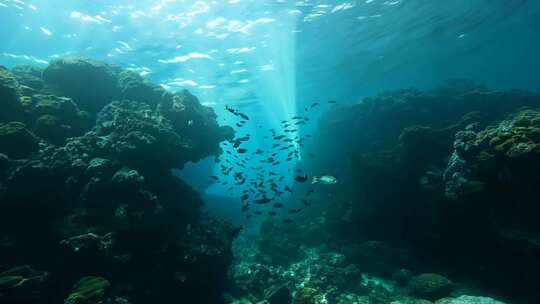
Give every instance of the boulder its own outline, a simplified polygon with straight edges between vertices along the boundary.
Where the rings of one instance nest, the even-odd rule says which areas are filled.
[[[432,300],[436,300],[450,295],[454,288],[453,283],[445,277],[441,275],[433,273],[425,273],[417,276],[412,279],[409,284],[409,289],[411,294],[416,297],[423,299]]]

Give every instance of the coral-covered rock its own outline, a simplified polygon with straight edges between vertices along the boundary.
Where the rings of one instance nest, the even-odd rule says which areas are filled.
[[[43,79],[47,87],[56,95],[69,97],[73,99],[81,109],[94,115],[106,105],[113,100],[120,97],[120,91],[118,87],[117,74],[120,70],[120,68],[100,62],[86,59],[71,58],[73,59],[59,59],[51,61],[49,65],[43,72]]]
[[[12,121],[17,120],[23,120],[25,116],[24,112],[20,103],[20,97],[21,93],[18,81],[6,68],[0,66],[0,106],[2,110],[0,113],[0,123]]]
[[[32,129],[40,137],[52,143],[59,145],[63,143],[67,138],[81,135],[91,127],[91,123],[87,113],[79,109],[72,99],[64,97],[58,97],[53,95],[35,94],[31,97],[24,96],[25,103],[24,104],[25,111],[35,118]]]
[[[33,66],[25,65],[17,66],[11,69],[11,71],[17,79],[20,85],[23,85],[37,91],[41,90],[43,88],[43,84],[42,75],[43,69]]]
[[[216,121],[216,115],[212,109],[201,105],[198,99],[186,90],[166,97],[158,107],[156,112],[170,121],[175,131],[180,134],[184,134],[189,141],[195,155],[202,155],[200,156],[194,156],[192,160],[196,161],[200,159],[204,156],[219,152],[219,147],[214,143],[225,140],[230,140],[235,136],[231,127],[219,127]]]
[[[445,277],[441,275],[433,273],[425,273],[417,276],[413,278],[409,284],[409,287],[411,294],[417,297],[430,300],[435,300],[446,297],[451,293],[454,288],[453,283]]]
[[[39,140],[34,134],[27,129],[25,124],[20,122],[8,122],[10,123],[0,124],[0,152],[5,154],[12,158],[23,158],[32,153],[37,151]]]
[[[146,103],[154,107],[160,102],[166,93],[164,89],[144,79],[136,73],[131,71],[123,71],[118,74],[118,84],[120,88],[121,94],[122,99],[132,100]]]
[[[180,168],[188,161],[195,161],[220,152],[219,142],[231,136],[230,128],[218,127],[215,115],[211,109],[202,106],[193,95],[188,101],[182,100],[183,93],[173,95],[129,72],[115,66],[84,59],[61,59],[52,62],[43,72],[44,87],[40,89],[37,72],[29,68],[18,68],[17,78],[30,87],[20,86],[14,76],[5,69],[0,70],[0,103],[13,106],[5,114],[6,124],[0,119],[0,246],[0,265],[35,264],[47,270],[56,279],[47,289],[48,296],[31,303],[108,303],[129,303],[126,299],[136,304],[154,302],[183,302],[186,298],[199,300],[203,303],[218,303],[227,284],[227,269],[232,260],[231,243],[237,233],[229,224],[209,219],[201,213],[202,200],[188,184],[172,174],[171,169]],[[90,274],[113,278],[114,285],[99,277],[87,277],[74,286],[72,294],[66,299],[72,283]],[[196,133],[183,126],[186,121],[197,128]],[[17,279],[9,278],[3,286],[18,283]],[[164,103],[163,96],[167,96],[172,103]],[[15,120],[21,112],[25,119]],[[0,289],[2,296],[9,294]],[[108,290],[115,294],[108,297]]]

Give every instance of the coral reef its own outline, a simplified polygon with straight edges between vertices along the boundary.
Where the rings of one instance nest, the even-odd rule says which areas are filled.
[[[0,69],[0,169],[0,265],[18,265],[25,264],[45,270],[51,278],[46,297],[33,292],[32,303],[135,303],[192,301],[203,303],[219,303],[227,280],[227,269],[232,260],[231,244],[236,230],[224,222],[210,219],[201,212],[201,200],[196,192],[172,173],[171,169],[182,168],[187,161],[195,161],[220,153],[219,143],[234,136],[231,128],[218,126],[213,110],[203,106],[188,92],[168,93],[134,73],[115,66],[87,59],[58,59],[42,71],[29,67],[17,67],[11,71]],[[2,274],[0,296],[12,299],[19,289],[31,283],[37,289],[36,276]],[[27,303],[25,298],[9,303]]]
[[[307,160],[308,171],[323,172],[332,164],[334,174],[340,178],[340,184],[334,187],[333,210],[329,211],[325,229],[335,243],[341,243],[350,250],[345,253],[359,268],[390,279],[401,268],[417,273],[435,272],[482,282],[482,287],[497,291],[499,296],[512,297],[517,304],[540,300],[540,295],[532,283],[540,280],[540,269],[537,262],[540,258],[540,227],[537,220],[540,180],[536,173],[539,169],[539,121],[540,94],[522,91],[496,91],[469,81],[461,80],[449,82],[436,90],[422,91],[412,89],[386,92],[374,97],[365,98],[359,103],[338,107],[322,116],[315,144],[305,146],[319,157]],[[390,264],[383,259],[362,265],[368,256],[353,252],[369,253],[359,245],[375,239],[390,247],[402,248],[401,253],[417,259],[405,259],[393,256]],[[374,252],[386,252],[383,246],[373,247]],[[396,279],[403,286],[407,280],[396,275]]]

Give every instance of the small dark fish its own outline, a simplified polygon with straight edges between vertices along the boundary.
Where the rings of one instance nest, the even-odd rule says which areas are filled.
[[[272,199],[265,197],[262,198],[254,201],[252,202],[255,204],[266,204],[272,201]]]
[[[309,189],[306,193],[306,195],[304,196],[308,197],[313,193],[314,193],[315,190],[313,189]]]
[[[286,150],[290,147],[283,147],[279,149],[281,151]]]
[[[242,206],[241,210],[242,212],[246,212],[248,210],[249,206],[249,204],[246,204]]]
[[[238,151],[237,152],[241,154],[243,154],[247,152],[249,150],[245,148],[240,148],[236,150]]]
[[[260,211],[254,211],[253,214],[257,215],[261,215],[263,213]]]
[[[259,149],[254,153],[257,154],[262,154],[265,152],[261,149]]]
[[[308,201],[304,199],[301,200],[304,205],[306,206],[310,206],[312,204],[308,203]]]
[[[229,184],[227,183],[229,182],[223,182],[220,184],[225,185]]]
[[[220,179],[216,176],[210,176],[211,179],[217,180]]]
[[[237,128],[238,127],[242,127],[243,125],[239,123],[236,123]]]
[[[267,213],[271,216],[277,216],[278,214],[279,213],[272,211],[270,211]]]
[[[280,164],[280,162],[278,161],[275,162],[271,164],[275,166]]]
[[[314,156],[312,153],[308,152],[307,155],[311,157],[315,157]]]
[[[284,206],[284,204],[280,203],[277,203],[273,204],[273,207],[278,208],[280,208]]]
[[[249,117],[246,115],[242,113],[238,113],[239,116],[246,120],[249,120]]]
[[[334,100],[329,100],[328,103],[333,104],[338,103]]]
[[[225,109],[231,113],[235,115],[237,115],[237,111],[230,107],[226,106],[225,105]]]
[[[292,159],[292,157],[288,157],[287,159],[286,157],[286,161],[291,161]]]
[[[281,182],[282,180],[283,182],[284,177],[285,176],[282,176],[277,180]]]
[[[295,208],[297,209],[292,209],[288,210],[288,213],[291,214],[295,214],[301,212],[302,209],[300,208]]]
[[[313,103],[310,107],[313,108],[317,106],[318,104],[318,102]]]
[[[296,176],[294,179],[295,181],[300,182],[306,182],[308,180],[308,176],[306,175],[302,176]]]
[[[292,193],[292,190],[287,184],[284,189],[286,191]]]
[[[275,144],[272,146],[272,150],[273,149],[280,146],[280,144]]]
[[[275,140],[279,140],[284,138],[287,136],[283,135],[281,135],[273,137]]]

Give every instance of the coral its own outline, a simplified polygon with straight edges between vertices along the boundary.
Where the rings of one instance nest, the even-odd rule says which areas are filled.
[[[110,287],[109,281],[106,278],[89,276],[81,279],[76,283],[73,287],[72,293],[68,296],[64,302],[64,304],[97,304],[105,298],[106,294]]]
[[[23,158],[38,150],[38,138],[31,132],[27,129],[25,124],[20,122],[8,122],[10,123],[0,124],[0,152],[1,152],[12,158]]]
[[[186,92],[171,94],[137,76],[118,67],[86,59],[60,59],[52,62],[43,72],[44,87],[40,87],[35,77],[41,77],[30,68],[22,67],[17,70],[17,77],[33,88],[19,85],[13,75],[4,69],[0,70],[1,103],[12,102],[13,108],[6,112],[7,123],[0,122],[0,248],[0,265],[36,264],[50,272],[58,280],[47,290],[49,298],[37,298],[33,303],[61,302],[71,286],[67,285],[91,273],[114,279],[115,286],[122,286],[113,296],[93,297],[110,288],[101,278],[87,278],[78,283],[65,303],[128,303],[126,297],[134,303],[165,302],[180,302],[193,297],[204,303],[218,303],[227,281],[227,269],[232,260],[231,245],[236,233],[228,223],[209,219],[201,211],[202,202],[197,192],[172,173],[171,168],[181,168],[187,161],[195,161],[220,152],[219,142],[233,135],[230,128],[219,126],[212,110],[201,105],[195,97]],[[196,133],[183,126],[187,121],[195,121]],[[22,112],[21,122],[13,121]]]
[[[41,68],[36,67],[27,65],[17,66],[12,68],[11,71],[18,80],[19,84],[30,88],[33,90],[38,91],[43,88],[43,81],[41,78],[43,71]]]
[[[168,94],[159,86],[155,85],[148,81],[144,80],[141,76],[134,72],[125,70],[119,73],[118,76],[118,84],[120,88],[121,94],[121,98],[124,99],[133,100],[137,101],[144,102],[152,106],[156,106],[162,99],[165,94]]]
[[[25,116],[22,108],[20,102],[20,97],[21,93],[18,81],[17,80],[10,71],[1,66],[0,67],[0,106],[2,110],[0,113],[0,123],[12,121],[17,120],[23,120]]]
[[[412,279],[409,284],[409,287],[411,294],[422,299],[435,300],[448,296],[454,288],[453,283],[445,277],[441,275],[433,273],[425,273],[417,276]]]
[[[69,97],[73,99],[81,109],[94,115],[108,103],[115,99],[120,97],[117,79],[117,74],[121,68],[96,61],[85,59],[74,58],[70,59],[58,59],[51,61],[49,65],[43,72],[43,79],[48,89],[56,95]]]

